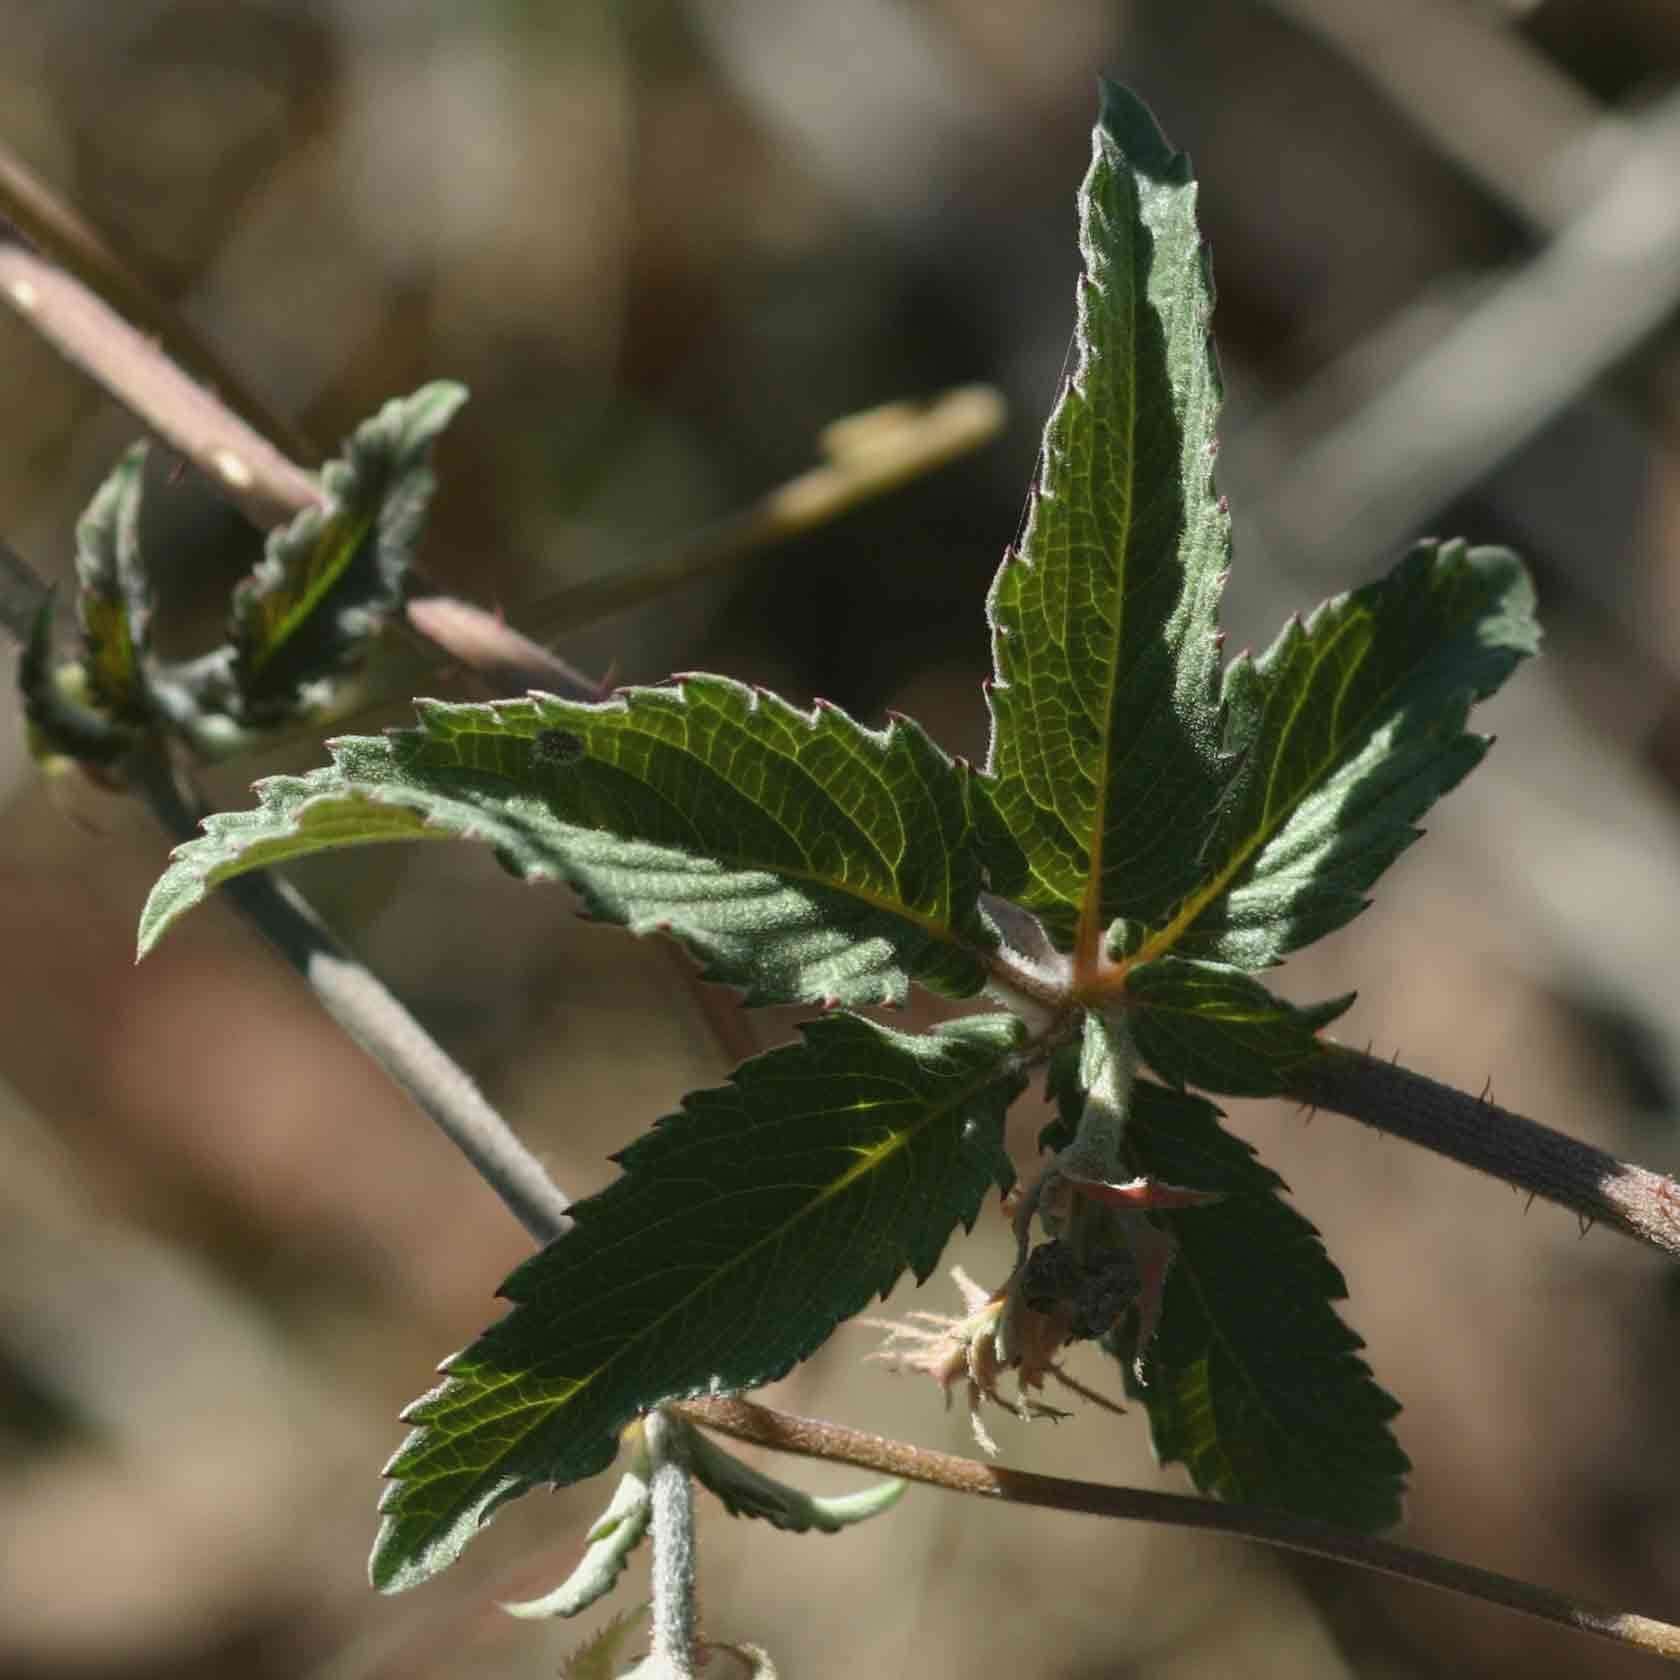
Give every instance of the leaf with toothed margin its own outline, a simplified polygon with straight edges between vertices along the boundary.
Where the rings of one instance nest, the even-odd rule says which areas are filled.
[[[989,693],[994,725],[986,791],[1004,833],[987,851],[993,889],[1037,912],[1063,946],[1083,927],[1091,944],[1118,917],[1158,923],[1200,880],[1196,849],[1230,773],[1216,691],[1219,651],[1216,612],[1230,548],[1228,516],[1211,488],[1214,424],[1222,389],[1209,333],[1213,291],[1195,217],[1196,188],[1186,158],[1170,150],[1143,104],[1105,82],[1091,168],[1078,195],[1082,254],[1072,373],[1049,420],[1022,536],[996,577],[989,602],[997,674]]]
[[[1127,973],[1125,990],[1126,1014],[1138,1051],[1155,1072],[1174,1086],[1193,1085],[1206,1091],[1237,1096],[1265,1096],[1284,1092],[1295,1074],[1320,1051],[1318,1032],[1353,1004],[1353,993],[1302,1009],[1276,997],[1244,971],[1223,965],[1168,956],[1141,964]]]
[[[599,705],[538,696],[488,705],[420,704],[420,729],[335,743],[332,768],[259,784],[259,809],[208,818],[204,837],[179,848],[142,914],[141,952],[211,887],[239,873],[323,849],[390,839],[463,837],[487,841],[519,876],[568,880],[592,915],[641,931],[670,931],[705,961],[707,977],[743,986],[751,1003],[897,1003],[911,980],[959,997],[980,990],[995,935],[977,907],[980,875],[969,797],[970,775],[905,719],[871,732],[831,705],[807,713],[721,677],[694,676],[670,687],[628,690]]]
[[[1218,1109],[1204,1099],[1138,1081],[1123,1148],[1136,1174],[1225,1193],[1217,1205],[1152,1215],[1177,1238],[1178,1252],[1168,1275],[1160,1324],[1146,1357],[1141,1386],[1131,1371],[1132,1349],[1120,1335],[1104,1342],[1123,1362],[1129,1392],[1147,1406],[1155,1450],[1162,1462],[1182,1461],[1201,1492],[1368,1531],[1397,1523],[1409,1464],[1390,1427],[1399,1405],[1375,1381],[1359,1351],[1364,1344],[1335,1311],[1347,1288],[1313,1227],[1285,1200],[1283,1180],[1260,1163],[1247,1143],[1222,1130]]]
[[[436,481],[429,462],[433,443],[467,397],[462,385],[439,380],[402,399],[393,399],[352,434],[339,458],[322,469],[325,507],[307,509],[267,538],[264,558],[235,592],[232,607],[229,705],[246,724],[276,724],[307,709],[312,688],[354,665],[400,605]]]
[[[923,1035],[902,1035],[844,1014],[807,1023],[802,1041],[745,1062],[726,1086],[690,1094],[681,1110],[618,1156],[624,1175],[600,1194],[572,1207],[576,1228],[516,1270],[502,1288],[515,1309],[446,1367],[447,1379],[405,1414],[417,1427],[393,1460],[371,1577],[385,1591],[412,1586],[449,1564],[498,1506],[542,1483],[566,1484],[604,1470],[616,1451],[618,1431],[638,1412],[674,1398],[750,1388],[778,1378],[908,1270],[925,1280],[957,1225],[971,1225],[989,1188],[1013,1182],[1002,1141],[1005,1112],[1026,1081],[1016,1062],[1023,1030],[1000,1015],[970,1017]]]
[[[1367,891],[1390,862],[1417,837],[1416,819],[1480,760],[1489,742],[1464,728],[1470,704],[1491,694],[1539,644],[1532,586],[1521,563],[1507,551],[1455,542],[1418,544],[1387,577],[1322,604],[1304,624],[1293,620],[1259,659],[1238,658],[1226,673],[1225,694],[1235,734],[1245,742],[1243,768],[1210,839],[1198,849],[1202,878],[1164,928],[1143,945],[1144,958],[1168,950],[1257,970],[1339,927],[1365,907]]]

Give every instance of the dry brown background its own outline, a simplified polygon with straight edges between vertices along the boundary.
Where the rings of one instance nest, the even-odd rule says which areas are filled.
[[[1676,399],[1680,163],[1668,101],[1680,70],[1680,7],[1658,0],[1390,4],[1387,0],[579,0],[573,4],[0,0],[0,136],[110,233],[275,406],[328,446],[388,395],[449,375],[475,393],[447,440],[427,563],[454,590],[512,609],[557,582],[639,562],[809,461],[820,424],[849,409],[981,378],[1004,389],[1012,424],[988,451],[713,586],[603,626],[564,651],[631,679],[712,667],[857,710],[911,709],[953,750],[984,754],[982,591],[1013,526],[1071,324],[1073,215],[1100,69],[1136,86],[1199,166],[1229,393],[1221,476],[1238,521],[1232,644],[1267,638],[1281,614],[1374,573],[1419,528],[1515,543],[1537,568],[1550,653],[1489,710],[1499,747],[1385,881],[1376,909],[1279,976],[1294,998],[1360,988],[1345,1034],[1653,1165],[1673,1168],[1680,1073],[1680,406]],[[11,698],[0,762],[0,1675],[75,1677],[552,1675],[578,1629],[512,1623],[493,1604],[557,1580],[608,1484],[520,1501],[441,1582],[391,1601],[364,1585],[378,1470],[436,1359],[481,1328],[523,1239],[513,1221],[220,905],[199,915],[138,973],[129,965],[136,913],[165,848],[144,813],[82,787],[46,792],[23,757]],[[1241,1104],[1234,1115],[1325,1232],[1417,1468],[1406,1537],[1474,1561],[1661,1615],[1680,1616],[1680,1287],[1650,1254],[1338,1119]],[[708,1627],[768,1645],[788,1675],[1270,1676],[1633,1675],[1651,1666],[1504,1616],[1215,1541],[980,1507],[923,1491],[861,1531],[794,1541],[705,1512],[702,1567]],[[326,913],[482,1080],[575,1194],[610,1179],[609,1154],[723,1064],[661,954],[575,920],[563,893],[521,888],[467,847],[331,859],[299,873]],[[43,569],[66,574],[74,517],[136,426],[8,317],[0,321],[0,531]],[[204,635],[251,542],[191,478],[159,474],[154,524],[176,636]],[[967,1451],[932,1391],[861,1362],[874,1338],[850,1329],[771,1399]],[[1009,1463],[1160,1485],[1141,1420],[1087,1414],[1059,1428],[996,1424]],[[237,805],[252,775],[317,761],[311,746],[216,773],[212,796]],[[1000,1271],[1003,1228],[991,1214],[959,1254],[982,1277]],[[1114,1387],[1093,1350],[1079,1372]]]

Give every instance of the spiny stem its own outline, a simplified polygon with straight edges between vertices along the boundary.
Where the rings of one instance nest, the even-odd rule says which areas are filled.
[[[736,1439],[783,1452],[835,1462],[951,1491],[1048,1509],[1201,1530],[1251,1540],[1449,1591],[1673,1660],[1680,1660],[1680,1627],[1638,1615],[1587,1605],[1545,1588],[1402,1545],[1270,1509],[1009,1470],[812,1419],[777,1412],[740,1398],[686,1401],[670,1408],[691,1421]]]
[[[1674,1258],[1680,1258],[1680,1183],[1508,1110],[1403,1067],[1359,1051],[1327,1043],[1323,1054],[1295,1076],[1287,1093],[1304,1104],[1342,1114],[1443,1155],[1572,1210],[1587,1220],[1606,1223]]]

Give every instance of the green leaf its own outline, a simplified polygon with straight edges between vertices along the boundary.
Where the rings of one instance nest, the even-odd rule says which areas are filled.
[[[628,1650],[649,1607],[645,1604],[636,1609],[614,1617],[564,1661],[559,1672],[559,1680],[617,1680],[624,1672],[622,1665],[628,1658]]]
[[[135,730],[115,721],[107,711],[83,704],[84,675],[80,667],[54,669],[52,640],[57,596],[50,587],[39,603],[28,640],[18,661],[17,685],[27,723],[29,749],[37,761],[44,763],[56,757],[76,760],[85,765],[110,765],[135,747]]]
[[[732,1516],[760,1519],[785,1532],[834,1534],[883,1513],[899,1502],[908,1484],[900,1480],[887,1480],[847,1495],[817,1497],[767,1475],[723,1449],[703,1433],[685,1424],[683,1460],[696,1479],[718,1498]]]
[[[609,1504],[588,1531],[586,1549],[576,1568],[560,1586],[536,1599],[503,1603],[500,1608],[519,1619],[571,1618],[594,1604],[615,1586],[633,1553],[646,1536],[651,1520],[650,1468],[645,1449],[638,1438],[630,1467],[625,1471]]]
[[[96,493],[76,527],[76,568],[79,586],[77,606],[83,637],[83,671],[88,698],[116,719],[130,723],[142,720],[148,712],[143,664],[152,609],[152,591],[139,554],[139,523],[146,445],[132,445]]]
[[[1355,994],[1300,1009],[1276,997],[1242,970],[1170,956],[1143,963],[1129,972],[1126,979],[1127,1016],[1139,1051],[1156,1073],[1176,1086],[1194,1085],[1208,1091],[1239,1096],[1270,1096],[1287,1090],[1291,1075],[1319,1051],[1318,1031],[1347,1010]]]
[[[1084,274],[1079,287],[1074,370],[1048,423],[1023,535],[997,575],[989,601],[996,666],[989,792],[1008,837],[988,849],[994,889],[1039,913],[1059,943],[1068,944],[1081,920],[1093,934],[1123,915],[1158,923],[1200,880],[1195,850],[1228,775],[1217,695],[1217,605],[1230,548],[1228,518],[1212,487],[1213,428],[1222,389],[1210,341],[1211,285],[1195,218],[1196,190],[1187,160],[1171,151],[1140,101],[1105,83],[1092,163],[1079,197]]]
[[[311,688],[354,665],[399,606],[436,480],[429,463],[433,442],[467,397],[462,386],[440,380],[403,399],[394,399],[355,431],[340,457],[321,471],[326,507],[306,510],[267,538],[264,558],[234,594],[231,631],[236,708],[245,723],[273,723],[308,708]]]
[[[728,1085],[689,1095],[682,1110],[622,1153],[623,1178],[573,1209],[577,1228],[515,1271],[503,1289],[516,1308],[447,1367],[447,1380],[405,1414],[418,1427],[393,1460],[372,1579],[387,1591],[414,1584],[449,1564],[498,1505],[542,1482],[568,1483],[601,1471],[613,1458],[618,1430],[637,1412],[675,1397],[746,1388],[776,1379],[822,1344],[837,1324],[889,1289],[906,1269],[925,1280],[957,1224],[971,1224],[989,1187],[1012,1179],[1001,1141],[1005,1112],[1025,1082],[1013,1053],[1021,1037],[1014,1022],[996,1015],[966,1019],[924,1036],[899,1035],[854,1016],[834,1016],[806,1025],[803,1042],[745,1062]]]
[[[421,729],[335,743],[333,768],[259,784],[258,810],[208,818],[205,836],[178,849],[141,917],[141,952],[210,887],[240,872],[331,847],[402,838],[464,837],[487,841],[519,876],[566,880],[579,891],[590,914],[640,931],[670,931],[706,961],[708,977],[745,987],[750,1002],[896,1003],[910,979],[958,996],[979,990],[995,935],[978,911],[979,865],[971,834],[968,776],[907,720],[873,733],[829,705],[808,714],[723,678],[694,676],[673,687],[629,690],[598,706],[539,696],[489,705],[420,705]]]
[[[1202,1099],[1139,1081],[1125,1142],[1134,1170],[1168,1182],[1227,1192],[1224,1202],[1180,1213],[1158,1214],[1178,1240],[1179,1252],[1168,1278],[1161,1323],[1145,1364],[1146,1385],[1135,1389],[1147,1406],[1155,1449],[1162,1462],[1183,1461],[1201,1491],[1368,1531],[1398,1522],[1408,1462],[1389,1428],[1399,1404],[1376,1384],[1358,1350],[1364,1345],[1331,1305],[1347,1296],[1345,1282],[1312,1226],[1282,1199],[1283,1181],[1256,1160],[1250,1146],[1221,1129],[1218,1109]]]
[[[1366,892],[1387,865],[1417,837],[1416,819],[1480,760],[1489,741],[1464,729],[1470,704],[1492,693],[1538,642],[1532,586],[1521,563],[1509,552],[1456,542],[1419,544],[1385,579],[1325,602],[1304,624],[1294,619],[1259,660],[1234,660],[1224,684],[1234,735],[1247,741],[1243,771],[1213,840],[1202,852],[1204,878],[1151,947],[1259,969],[1344,924],[1367,904]]]

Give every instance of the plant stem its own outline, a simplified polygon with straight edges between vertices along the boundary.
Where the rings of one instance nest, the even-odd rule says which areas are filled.
[[[517,615],[532,635],[546,636],[580,628],[662,597],[681,585],[726,572],[759,551],[826,524],[852,508],[978,448],[997,434],[1004,416],[1000,397],[988,386],[964,386],[946,392],[925,406],[896,403],[842,418],[825,428],[820,439],[825,461],[781,485],[663,557],[608,576],[588,578],[524,605]]]
[[[285,521],[301,508],[322,501],[316,480],[238,418],[222,401],[188,375],[155,344],[75,277],[15,238],[0,238],[0,294],[50,343],[201,470],[261,530]]]
[[[43,257],[79,280],[84,288],[102,298],[128,322],[159,341],[254,429],[296,459],[308,456],[310,447],[300,433],[266,405],[184,315],[145,281],[134,264],[120,256],[111,243],[0,140],[0,222],[8,223]]]
[[[658,1409],[647,1416],[643,1426],[651,1468],[650,1484],[652,1559],[651,1660],[661,1680],[693,1680],[698,1643],[694,1505],[692,1479],[681,1449],[680,1432]]]
[[[1015,1471],[909,1445],[823,1421],[781,1413],[738,1398],[686,1401],[670,1408],[691,1421],[738,1440],[797,1455],[835,1462],[952,1491],[1054,1510],[1204,1530],[1316,1556],[1463,1595],[1674,1660],[1680,1660],[1680,1627],[1637,1615],[1586,1605],[1551,1590],[1408,1547],[1270,1509]]]
[[[265,871],[227,882],[227,890],[244,916],[306,981],[322,1006],[438,1126],[538,1243],[547,1244],[571,1229],[567,1198],[473,1081],[369,970],[346,952],[293,887]],[[198,815],[180,793],[169,765],[158,755],[130,765],[140,791],[166,828],[181,840],[196,835]]]
[[[1680,1183],[1500,1107],[1485,1096],[1475,1097],[1396,1064],[1342,1046],[1326,1045],[1324,1054],[1295,1077],[1288,1094],[1304,1104],[1337,1112],[1446,1156],[1576,1212],[1586,1220],[1606,1223],[1674,1258],[1680,1258]]]

